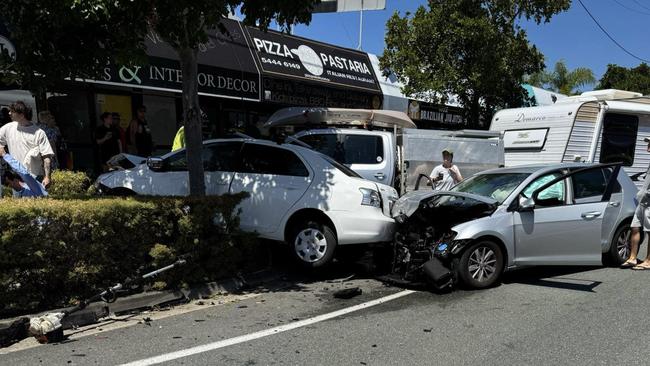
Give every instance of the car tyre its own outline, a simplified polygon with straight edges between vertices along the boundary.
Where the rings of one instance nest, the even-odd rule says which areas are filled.
[[[614,235],[608,252],[606,252],[603,261],[605,264],[613,266],[619,266],[629,258],[631,247],[631,230],[630,223],[625,223],[616,230]],[[640,233],[641,234],[640,243],[642,243],[644,239],[644,233],[642,229]]]
[[[124,197],[136,196],[136,194],[133,190],[126,188],[121,187],[117,187],[117,188],[110,189],[107,193],[107,195],[111,196]]]
[[[289,244],[295,260],[303,267],[310,269],[320,268],[326,266],[332,261],[337,244],[337,239],[335,234],[330,226],[321,222],[314,220],[308,220],[296,225],[295,225],[291,231],[288,244]]]
[[[465,250],[461,256],[456,268],[456,273],[459,280],[466,286],[471,288],[480,289],[489,287],[493,285],[500,279],[504,266],[504,257],[501,248],[495,242],[488,240],[482,240],[475,243]]]

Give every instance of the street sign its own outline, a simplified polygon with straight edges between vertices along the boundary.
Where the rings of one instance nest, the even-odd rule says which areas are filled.
[[[314,6],[313,13],[342,12],[369,10],[384,10],[386,6],[386,0],[322,0],[320,3]]]

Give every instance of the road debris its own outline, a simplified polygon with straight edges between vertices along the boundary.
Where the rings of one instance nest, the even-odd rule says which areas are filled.
[[[85,309],[90,303],[101,300],[107,303],[111,303],[115,301],[118,295],[118,291],[122,290],[124,287],[129,286],[153,277],[161,273],[178,266],[186,264],[187,260],[182,257],[172,264],[132,279],[128,279],[123,283],[119,283],[88,299],[83,300],[76,306],[58,313],[49,313],[29,319],[29,333],[37,339],[39,343],[47,343],[60,342],[65,339],[63,332],[64,327],[62,323],[63,319],[69,317],[72,313],[77,313]],[[86,321],[88,319],[80,319]],[[105,312],[108,313],[108,308]]]
[[[358,287],[354,287],[352,288],[348,288],[336,291],[333,295],[334,298],[343,299],[349,299],[358,296],[362,294],[362,290]]]

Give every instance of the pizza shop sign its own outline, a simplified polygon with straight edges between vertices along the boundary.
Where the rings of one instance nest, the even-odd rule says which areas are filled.
[[[286,76],[292,76],[302,79],[357,88],[379,92],[380,88],[377,82],[367,54],[358,51],[336,47],[296,37],[275,32],[265,33],[256,28],[246,27],[250,45],[257,57],[259,64],[264,72]]]

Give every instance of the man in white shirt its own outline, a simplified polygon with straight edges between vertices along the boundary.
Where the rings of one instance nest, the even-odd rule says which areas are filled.
[[[29,173],[42,179],[42,183],[45,187],[49,186],[51,179],[51,158],[55,155],[44,131],[31,122],[32,114],[31,108],[21,101],[17,101],[10,106],[10,115],[13,121],[0,128],[0,148],[5,152],[7,147],[12,156],[19,162],[26,167]]]
[[[450,189],[455,185],[463,180],[462,176],[457,166],[453,164],[453,151],[447,148],[443,150],[442,154],[443,158],[443,163],[435,167],[432,171],[430,175],[434,186],[433,189],[436,190],[446,191]]]

